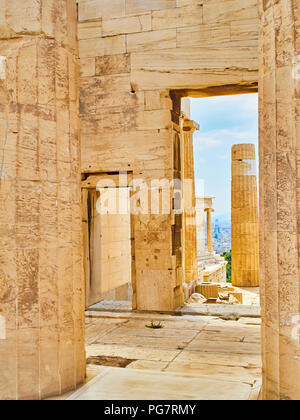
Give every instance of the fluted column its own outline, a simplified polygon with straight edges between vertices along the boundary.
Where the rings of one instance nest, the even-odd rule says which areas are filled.
[[[185,239],[184,237],[185,247],[185,281],[188,283],[192,281],[197,282],[198,278],[197,242],[196,211],[195,179],[194,168],[194,157],[193,136],[195,131],[199,130],[199,126],[193,121],[187,118],[183,118],[184,151],[184,187],[183,191],[184,197],[184,231]]]
[[[196,213],[197,235],[197,250],[199,254],[203,254],[206,250],[205,235],[206,237],[205,230],[205,199],[203,198],[197,197],[196,200]]]
[[[207,251],[210,253],[214,252],[213,251],[213,246],[212,227],[212,217],[211,215],[214,210],[209,208],[210,209],[205,209],[205,210],[207,217]]]
[[[300,320],[299,245],[300,221],[300,145],[299,141],[300,87],[300,25],[299,2],[292,0],[276,0],[267,1],[259,0],[260,26],[260,79],[259,83],[260,113],[260,240],[262,321],[263,375],[263,399],[300,400],[300,336],[299,332]]]
[[[259,235],[258,212],[258,201],[255,150],[254,144],[241,144],[233,146],[232,151],[232,224],[232,285],[242,287],[257,287],[259,284]]]
[[[37,0],[33,1],[1,0],[0,5],[0,181],[0,313],[2,329],[0,333],[0,399],[40,399],[73,389],[84,380],[85,373],[83,276],[82,259],[80,184],[80,156],[78,107],[76,16],[76,0]]]

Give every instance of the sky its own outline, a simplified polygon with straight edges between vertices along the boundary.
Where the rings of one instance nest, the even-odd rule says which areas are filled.
[[[231,210],[231,149],[234,144],[247,143],[254,143],[258,154],[258,94],[241,95],[203,98],[196,99],[191,98],[191,119],[200,124],[200,131],[194,133],[194,154],[195,164],[196,194],[203,197],[203,189],[206,196],[213,196],[217,198],[214,200],[215,216],[230,214]]]

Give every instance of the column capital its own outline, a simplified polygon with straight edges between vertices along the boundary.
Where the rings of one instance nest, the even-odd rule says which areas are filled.
[[[200,128],[199,124],[196,123],[196,122],[185,117],[183,119],[183,131],[188,132],[194,133],[194,132],[199,130]]]

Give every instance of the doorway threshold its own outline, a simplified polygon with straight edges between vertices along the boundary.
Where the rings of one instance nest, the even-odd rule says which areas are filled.
[[[246,305],[237,305],[215,304],[206,304],[195,303],[191,304],[187,304],[174,312],[178,315],[191,315],[212,316],[216,316],[226,320],[238,320],[241,318],[255,318],[259,319],[261,316],[261,310],[260,306]]]
[[[130,301],[120,301],[108,300],[104,300],[100,302],[93,305],[92,305],[86,309],[86,311],[105,312],[123,312],[127,313],[132,312],[132,302]]]

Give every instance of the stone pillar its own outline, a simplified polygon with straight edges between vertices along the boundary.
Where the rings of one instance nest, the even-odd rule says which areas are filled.
[[[207,251],[210,253],[214,252],[213,251],[213,245],[212,228],[211,213],[215,211],[214,210],[209,208],[210,209],[205,209],[205,210],[207,217]]]
[[[0,399],[40,399],[75,389],[85,378],[84,318],[80,186],[80,150],[79,146],[76,19],[76,0],[27,0],[0,0],[0,167],[0,327]]]
[[[232,285],[239,287],[257,287],[259,284],[259,235],[258,212],[257,184],[255,151],[255,146],[252,144],[241,144],[233,146],[232,151],[232,251]]]
[[[205,231],[205,199],[203,198],[197,197],[196,200],[196,213],[197,235],[197,246],[198,254],[204,254],[206,250]]]
[[[300,83],[300,35],[299,31],[300,21],[299,6],[297,2],[291,0],[265,1],[259,0],[260,26],[260,79],[259,83],[260,111],[260,263],[262,318],[263,380],[263,398],[271,400],[286,399],[300,400],[300,343],[299,336],[300,316],[299,249],[300,217],[300,149],[299,145]]]
[[[193,135],[196,130],[199,130],[199,125],[187,118],[183,118],[184,151],[184,187],[183,191],[184,205],[184,231],[185,239],[184,237],[185,249],[185,283],[198,282],[197,241],[196,212],[196,205],[194,163],[194,158]]]

